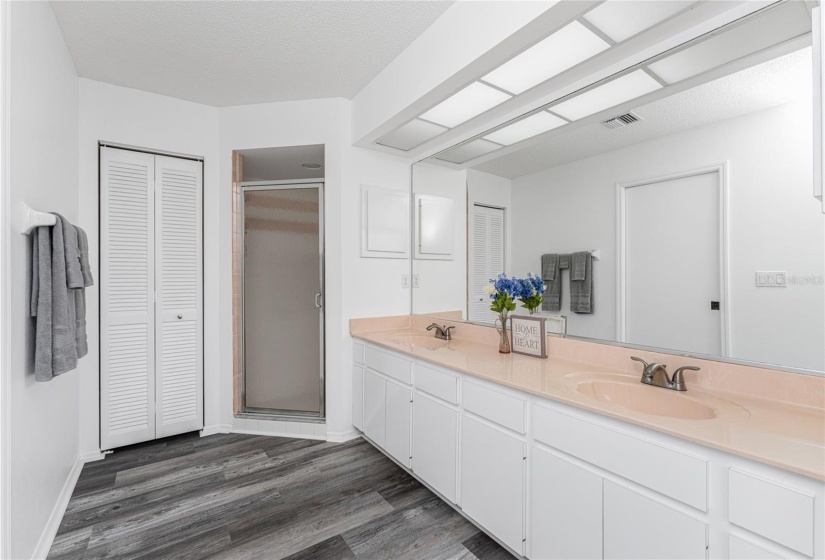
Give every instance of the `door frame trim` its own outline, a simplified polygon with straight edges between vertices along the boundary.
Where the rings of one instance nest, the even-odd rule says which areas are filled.
[[[298,422],[324,423],[326,418],[326,384],[325,380],[326,364],[326,345],[325,256],[325,179],[299,179],[288,180],[243,182],[239,183],[241,194],[239,209],[240,217],[240,269],[241,279],[240,302],[241,356],[241,411],[235,414],[236,417],[241,417]],[[319,327],[320,337],[320,400],[318,413],[248,407],[246,401],[245,318],[244,319],[245,275],[244,241],[245,233],[245,200],[243,195],[245,191],[281,190],[296,189],[315,189],[319,190],[319,257],[320,323]]]
[[[616,334],[618,343],[626,343],[626,192],[630,188],[716,172],[718,180],[719,210],[719,252],[721,324],[721,344],[722,358],[731,356],[730,315],[729,266],[729,227],[728,206],[729,161],[717,163],[684,171],[616,184],[617,263],[616,268]]]

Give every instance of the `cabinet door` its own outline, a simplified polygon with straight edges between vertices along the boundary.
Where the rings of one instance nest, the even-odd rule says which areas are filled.
[[[532,467],[531,480],[531,559],[538,560],[561,559],[593,559],[602,558],[602,478],[595,474],[543,450],[534,447],[531,455]]]
[[[604,480],[604,556],[606,560],[632,559],[639,560],[704,559],[707,555],[707,525],[694,518],[612,482]]]
[[[100,314],[101,448],[107,449],[155,439],[155,306],[153,290],[155,275],[155,172],[154,155],[110,148],[102,148],[100,163],[100,274]]]
[[[362,367],[357,365],[353,365],[352,378],[352,423],[355,428],[363,432],[364,428],[364,409],[363,405],[364,389],[364,371]]]
[[[386,451],[409,469],[411,454],[411,427],[412,405],[412,391],[407,387],[391,381],[386,381],[386,408],[385,447]]]
[[[461,461],[461,507],[471,517],[513,550],[523,553],[525,497],[524,493],[525,471],[525,444],[518,438],[470,417],[462,416]]]
[[[386,382],[383,378],[366,369],[363,374],[363,391],[364,431],[365,435],[379,446],[385,447],[385,425],[386,419],[385,414],[386,410],[385,397],[385,392]]]
[[[451,502],[456,502],[457,480],[458,428],[458,412],[443,404],[417,391],[414,398],[413,409],[412,464],[414,472]]]
[[[156,438],[164,437],[201,429],[203,425],[203,300],[202,211],[202,162],[162,156],[155,156],[155,230],[156,264],[155,284],[156,300],[155,352],[156,372]]]

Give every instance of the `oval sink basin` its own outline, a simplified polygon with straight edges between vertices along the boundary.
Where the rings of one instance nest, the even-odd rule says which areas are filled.
[[[416,334],[410,334],[406,335],[400,335],[392,337],[390,340],[394,343],[402,346],[414,348],[437,349],[446,347],[449,345],[457,345],[459,341],[449,341],[436,338],[432,335]]]
[[[682,393],[661,388],[652,387],[641,384],[630,384],[625,382],[603,381],[586,381],[578,384],[575,389],[581,394],[587,397],[601,402],[613,404],[642,413],[666,417],[696,420],[712,419],[717,416],[715,409],[691,398]]]

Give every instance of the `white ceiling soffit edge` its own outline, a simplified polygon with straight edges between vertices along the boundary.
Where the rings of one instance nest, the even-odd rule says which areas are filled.
[[[423,159],[504,124],[517,119],[523,115],[639,64],[644,61],[685,44],[778,2],[775,0],[757,0],[753,1],[719,2],[705,2],[633,37],[532,89],[493,108],[481,116],[470,120],[406,152],[372,144],[372,148],[415,160]],[[410,120],[433,105],[414,106],[418,112],[414,115],[404,111]],[[486,73],[482,71],[470,77],[470,81]],[[556,30],[568,23],[570,19],[560,24],[556,21]]]
[[[352,137],[354,146],[375,147],[374,141],[405,124],[466,86],[491,69],[498,66],[597,4],[600,0],[586,0],[573,2],[539,1],[485,2],[457,2],[360,92],[352,100]],[[404,156],[403,152],[386,147],[386,152]]]

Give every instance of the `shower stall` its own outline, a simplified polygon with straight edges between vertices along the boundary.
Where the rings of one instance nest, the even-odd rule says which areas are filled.
[[[294,181],[242,182],[242,262],[243,414],[274,419],[321,421],[325,415],[324,376],[324,316],[323,293],[324,256],[323,215],[323,183],[316,180]]]

